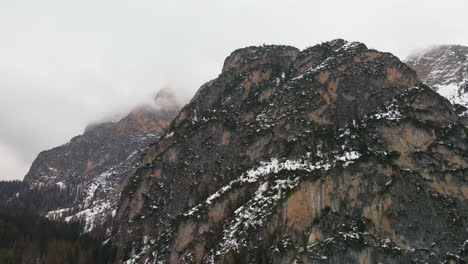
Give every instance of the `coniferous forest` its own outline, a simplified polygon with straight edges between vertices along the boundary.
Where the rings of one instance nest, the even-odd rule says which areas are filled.
[[[28,191],[22,182],[0,182],[0,263],[46,263],[50,264],[59,263],[113,263],[114,249],[104,244],[99,235],[93,234],[80,235],[82,228],[81,223],[68,223],[52,221],[37,214],[46,207],[47,196],[66,195],[56,191],[40,192]],[[17,195],[21,195],[22,199],[10,199]],[[57,201],[61,199],[49,199]]]

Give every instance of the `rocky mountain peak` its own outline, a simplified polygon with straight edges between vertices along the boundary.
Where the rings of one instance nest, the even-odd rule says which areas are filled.
[[[457,45],[441,45],[439,46],[435,46],[421,52],[410,55],[407,60],[410,65],[416,67],[424,67],[424,71],[422,68],[419,74],[421,79],[431,86],[435,86],[445,84],[449,84],[454,82],[459,83],[463,81],[466,77],[468,57],[468,47]],[[441,77],[442,76],[449,77],[443,80]]]
[[[172,92],[166,90],[159,93],[155,100],[157,106],[143,105],[135,108],[127,115],[118,121],[99,123],[88,126],[83,134],[75,137],[63,145],[40,153],[33,163],[23,181],[33,188],[45,189],[57,186],[70,196],[70,202],[66,208],[47,208],[48,212],[39,211],[46,214],[50,218],[71,221],[83,221],[85,225],[85,231],[89,232],[109,220],[109,216],[115,208],[119,195],[121,186],[127,178],[140,164],[142,155],[150,144],[154,143],[168,128],[172,120],[179,111],[179,107]]]
[[[292,63],[293,63],[299,51],[297,48],[289,46],[271,45],[265,45],[261,46],[252,46],[236,50],[229,55],[225,60],[222,72],[230,71],[234,71],[238,73],[248,71],[252,68],[262,65],[272,65],[288,67]]]
[[[144,133],[151,133],[160,134],[164,133],[166,129],[169,125],[172,117],[177,111],[175,110],[181,108],[176,104],[170,104],[169,106],[161,105],[157,107],[147,105],[143,105],[138,107],[133,110],[124,118],[117,123],[115,128],[118,135],[124,136],[128,136],[133,134]]]
[[[302,50],[284,46],[251,47],[235,51],[227,58],[221,74],[215,79],[203,85],[189,104],[182,109],[164,136],[145,153],[144,163],[129,180],[122,193],[117,212],[112,240],[119,250],[118,258],[133,263],[158,262],[181,263],[319,263],[324,262],[407,263],[419,258],[449,259],[447,252],[457,252],[466,237],[466,225],[460,221],[466,209],[466,183],[463,178],[468,162],[463,153],[468,146],[463,139],[468,132],[448,101],[420,82],[415,71],[391,54],[369,49],[363,43],[334,40]],[[444,206],[447,198],[454,202],[453,207]]]
[[[397,94],[403,89],[419,82],[415,72],[391,54],[368,49],[364,44],[337,39],[314,46],[301,51],[288,46],[273,46],[249,47],[235,51],[227,58],[221,74],[218,78],[203,85],[192,100],[192,104],[182,111],[177,119],[176,123],[189,117],[187,112],[198,113],[209,110],[217,104],[239,108],[243,107],[246,103],[251,104],[268,101],[273,94],[282,92],[291,96],[289,100],[293,101],[292,97],[297,97],[298,102],[311,103],[322,106],[309,113],[309,120],[322,124],[335,124],[341,126],[354,119],[360,118],[377,105]],[[294,92],[296,87],[304,86],[317,87],[304,92],[304,95],[318,94],[322,100],[307,100],[301,95]],[[362,86],[355,86],[359,82]]]
[[[357,42],[352,42],[346,41],[342,39],[336,39],[331,41],[321,43],[321,44],[309,47],[302,51],[301,52],[297,62],[296,63],[296,70],[299,74],[311,68],[317,66],[328,58],[332,60],[335,58],[343,57],[343,55],[351,55],[361,51],[368,50],[365,44]]]
[[[440,45],[409,56],[406,63],[416,70],[420,79],[453,103],[468,107],[468,47],[459,45]]]

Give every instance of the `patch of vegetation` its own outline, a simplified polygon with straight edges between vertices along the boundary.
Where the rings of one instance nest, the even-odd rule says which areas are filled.
[[[13,215],[4,213],[0,213],[0,263],[68,263],[72,264],[91,263],[112,263],[114,259],[114,249],[109,246],[101,244],[103,243],[86,235],[80,235],[82,228],[77,222],[71,224],[55,222],[36,215],[22,214]]]

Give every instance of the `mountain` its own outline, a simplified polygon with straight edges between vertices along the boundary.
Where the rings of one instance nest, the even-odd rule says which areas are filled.
[[[467,118],[459,115],[450,102],[421,81],[413,70],[391,54],[370,49],[361,43],[338,39],[301,50],[288,46],[274,46],[248,47],[234,51],[225,61],[221,74],[215,79],[203,85],[189,104],[182,109],[163,136],[145,152],[142,164],[129,179],[121,194],[110,241],[117,249],[117,259],[130,263],[454,263],[465,263],[468,255],[468,210],[468,165]]]
[[[440,46],[436,46],[417,54],[410,55],[406,62],[411,67],[416,70],[421,80],[436,90],[443,96],[450,100],[454,104],[458,104],[468,109],[468,47],[459,45],[442,45]],[[464,109],[464,114],[468,115],[467,109]]]
[[[83,134],[72,139],[64,145],[40,153],[33,163],[23,182],[34,190],[43,193],[51,189],[68,195],[68,202],[60,204],[62,206],[43,206],[39,212],[47,215],[51,219],[71,221],[81,221],[85,226],[85,232],[89,232],[106,222],[110,223],[120,192],[121,185],[141,162],[141,157],[149,145],[158,140],[159,136],[164,133],[180,108],[174,96],[170,91],[163,90],[155,97],[155,106],[139,106],[119,121],[99,123],[88,126]],[[46,199],[46,205],[53,203],[55,199]],[[21,192],[20,197],[27,195]]]

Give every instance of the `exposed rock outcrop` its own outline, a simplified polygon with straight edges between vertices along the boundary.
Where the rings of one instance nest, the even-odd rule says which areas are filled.
[[[40,188],[47,189],[53,186],[61,189],[71,197],[66,207],[42,213],[46,213],[49,218],[71,221],[83,221],[87,232],[106,221],[110,221],[121,191],[121,186],[128,176],[140,165],[142,155],[150,144],[158,140],[159,136],[164,133],[180,108],[171,92],[162,90],[155,99],[156,106],[139,106],[119,121],[94,124],[87,127],[83,135],[75,137],[65,144],[53,149],[41,152],[33,163],[24,180],[31,188]]]
[[[457,104],[463,107],[458,109],[461,114],[468,116],[468,88],[468,47],[457,45],[442,45],[433,47],[423,52],[409,56],[406,63],[414,69],[415,69],[422,81],[437,91],[443,96],[450,100],[453,104]]]
[[[122,193],[116,216],[112,241],[118,248],[118,258],[133,263],[308,263],[437,263],[445,261],[463,262],[467,256],[468,183],[467,129],[451,103],[422,83],[414,71],[391,54],[369,49],[363,44],[338,39],[302,50],[286,46],[250,47],[234,51],[227,59],[219,77],[203,85],[189,104],[182,109],[164,136],[147,150],[143,164],[129,180]]]

